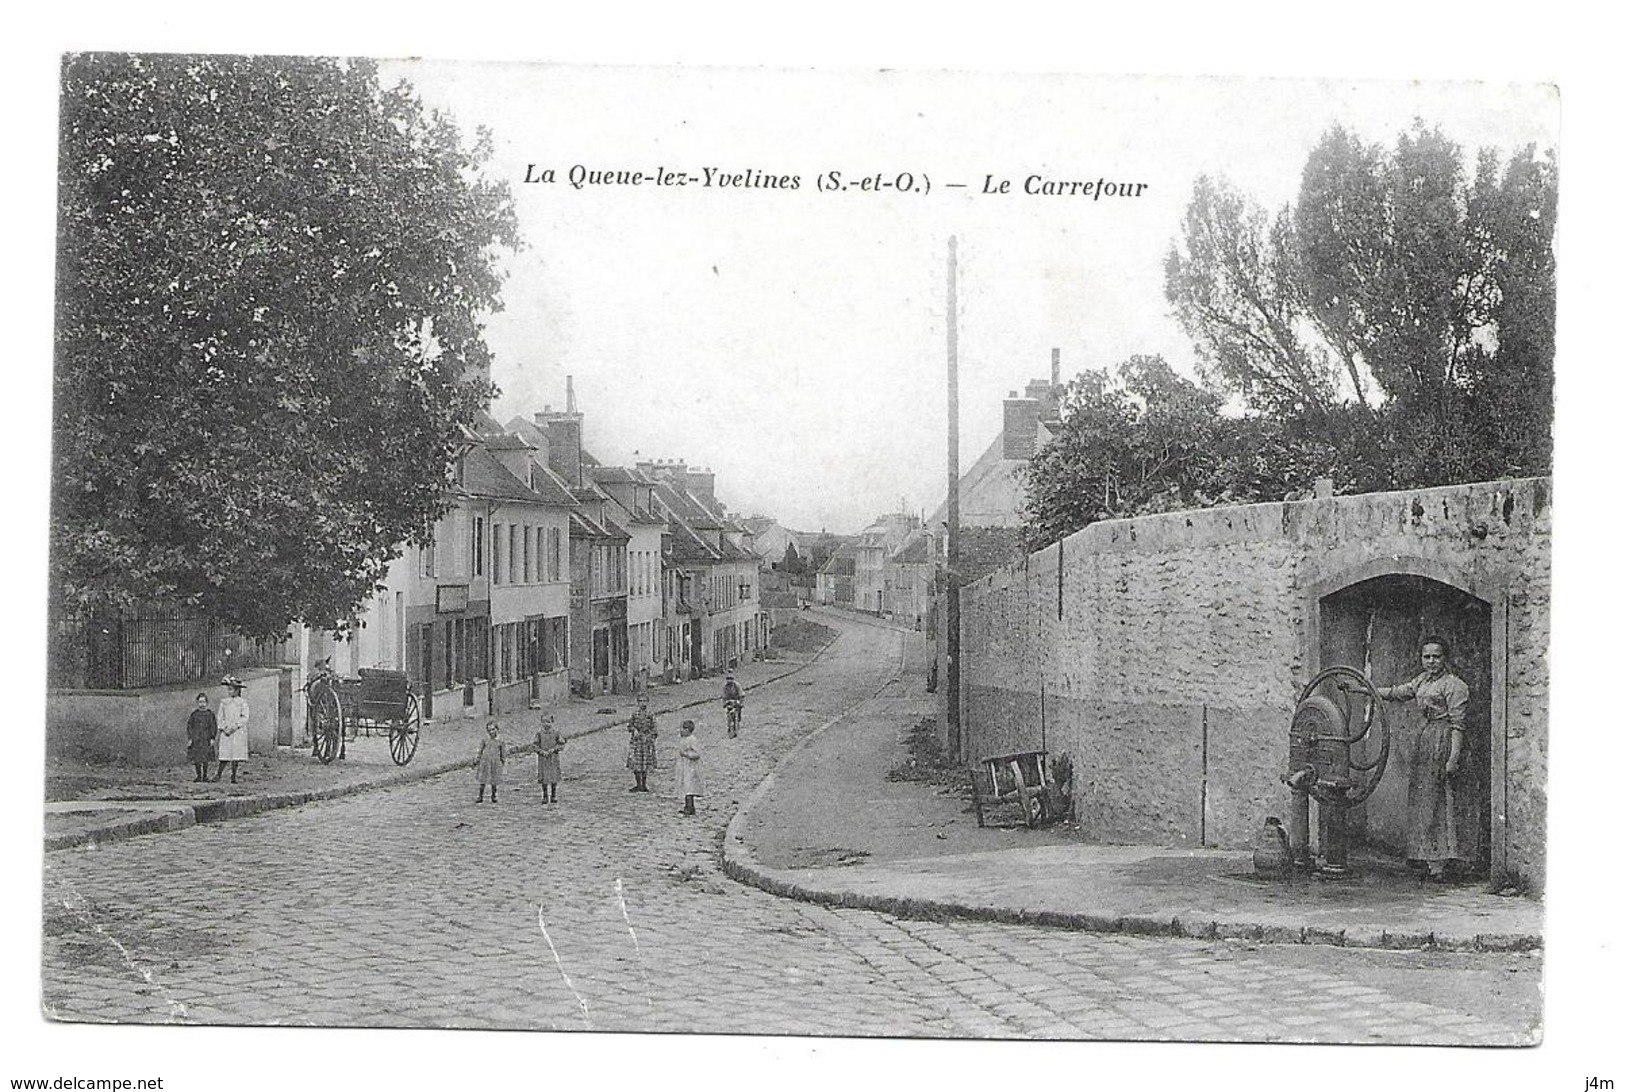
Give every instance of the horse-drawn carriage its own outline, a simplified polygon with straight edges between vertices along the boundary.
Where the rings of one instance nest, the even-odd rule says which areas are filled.
[[[418,744],[422,718],[417,696],[409,688],[406,672],[363,667],[356,678],[338,676],[324,661],[314,672],[304,688],[307,695],[306,722],[314,754],[324,765],[345,756],[345,744],[361,735],[387,734],[391,759],[402,767],[411,761]]]

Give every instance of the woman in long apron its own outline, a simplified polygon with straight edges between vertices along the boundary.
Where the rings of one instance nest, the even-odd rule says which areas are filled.
[[[1470,691],[1466,683],[1448,670],[1449,646],[1441,637],[1427,637],[1421,647],[1422,672],[1409,682],[1377,689],[1380,696],[1390,701],[1416,700],[1423,718],[1411,765],[1407,799],[1407,859],[1414,867],[1425,868],[1429,879],[1443,880],[1448,872],[1470,869],[1477,856],[1479,828],[1476,797],[1468,775],[1468,733],[1465,717]]]

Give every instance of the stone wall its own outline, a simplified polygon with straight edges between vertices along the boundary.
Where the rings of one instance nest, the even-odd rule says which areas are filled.
[[[1401,578],[1451,592],[1484,608],[1483,685],[1491,690],[1472,733],[1485,763],[1486,806],[1494,806],[1497,873],[1541,887],[1544,874],[1550,552],[1550,480],[1527,479],[1442,488],[1171,513],[1095,524],[962,590],[962,692],[968,757],[1039,748],[1072,754],[1077,772],[1078,819],[1087,833],[1100,841],[1244,847],[1266,814],[1283,814],[1287,729],[1298,692],[1342,645],[1322,634],[1322,606],[1350,587],[1379,588]],[[1403,778],[1413,734],[1405,710],[1389,705],[1396,733],[1390,773],[1355,822],[1380,844],[1402,826]],[[1384,685],[1415,674],[1387,648],[1364,648],[1364,662]]]
[[[47,695],[47,754],[86,761],[141,766],[188,766],[186,725],[199,691],[208,695],[211,707],[217,709],[226,692],[217,684],[192,684],[124,691],[54,690]],[[264,754],[274,750],[279,708],[279,671],[273,668],[238,671],[245,684],[244,695],[250,708],[249,737],[251,754]]]

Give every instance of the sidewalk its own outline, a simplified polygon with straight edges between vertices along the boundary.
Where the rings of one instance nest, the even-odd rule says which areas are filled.
[[[968,803],[959,793],[915,782],[889,781],[885,774],[905,761],[907,731],[935,708],[918,674],[906,674],[869,703],[800,744],[749,797],[727,829],[723,867],[734,878],[783,896],[829,905],[874,910],[906,918],[985,920],[1117,933],[1380,948],[1515,951],[1542,948],[1543,906],[1532,898],[1496,896],[1481,886],[1422,885],[1400,865],[1379,859],[1355,860],[1355,878],[1343,881],[1264,882],[1253,875],[1251,852],[1087,844],[1074,828],[978,827]]]
[[[417,751],[407,767],[395,766],[388,753],[387,736],[362,737],[346,743],[346,757],[324,767],[306,747],[280,748],[273,754],[254,754],[239,770],[240,782],[193,783],[191,766],[155,768],[99,765],[47,759],[44,847],[47,851],[178,829],[198,823],[220,821],[433,777],[474,764],[486,717],[457,717],[424,722]],[[635,707],[634,695],[606,694],[590,699],[571,698],[563,704],[496,717],[510,754],[530,752],[543,712],[552,712],[558,729],[568,740],[627,723]],[[720,701],[721,676],[650,688],[650,710],[658,715]],[[734,672],[743,689],[750,690],[803,669],[823,652],[781,652],[778,659],[750,662]]]

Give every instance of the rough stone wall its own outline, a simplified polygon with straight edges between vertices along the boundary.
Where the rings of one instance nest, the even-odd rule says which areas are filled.
[[[186,723],[199,692],[209,695],[211,707],[217,709],[225,691],[213,681],[125,691],[50,691],[47,702],[47,754],[85,761],[140,766],[188,766]],[[280,672],[273,669],[252,669],[237,672],[245,683],[244,696],[250,705],[249,736],[251,754],[270,753],[275,747]]]
[[[1286,734],[1296,696],[1319,666],[1318,609],[1323,596],[1361,579],[1413,571],[1505,605],[1505,753],[1499,764],[1506,791],[1507,869],[1538,888],[1543,882],[1550,565],[1550,482],[1548,478],[1173,513],[1096,524],[963,589],[962,667],[968,756],[1041,748],[1072,754],[1077,772],[1078,820],[1098,841],[1244,847],[1265,814],[1283,814]]]

